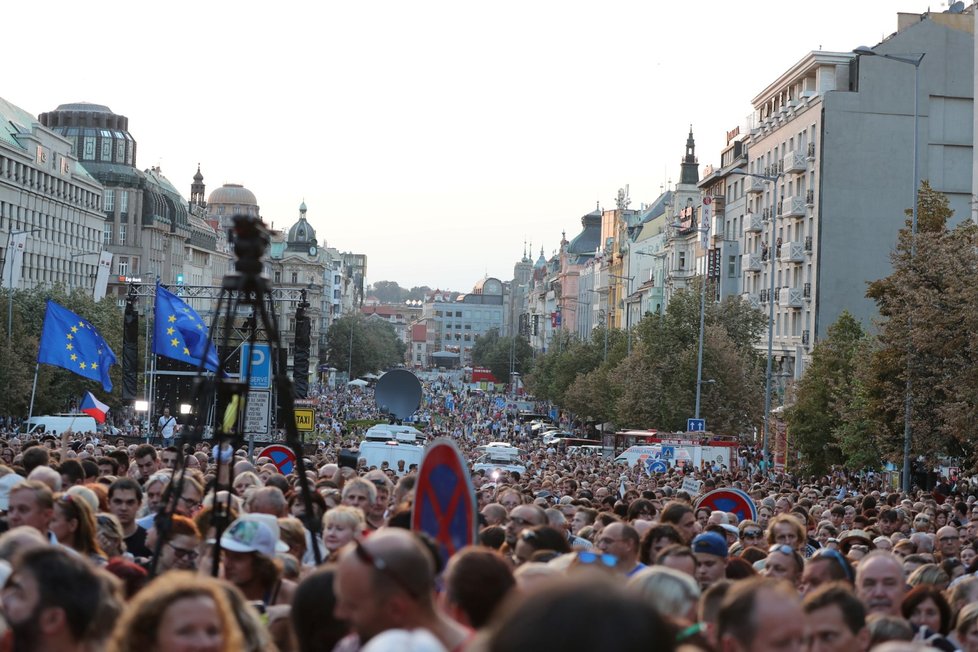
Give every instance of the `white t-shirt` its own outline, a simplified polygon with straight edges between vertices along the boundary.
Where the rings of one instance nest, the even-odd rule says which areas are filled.
[[[160,416],[158,424],[163,438],[168,439],[173,438],[177,423],[173,416]]]

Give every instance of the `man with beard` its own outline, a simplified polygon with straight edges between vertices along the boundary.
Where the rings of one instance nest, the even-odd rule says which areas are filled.
[[[104,585],[92,567],[80,557],[58,547],[43,547],[26,551],[20,559],[2,592],[4,613],[13,635],[13,651],[18,652],[49,650],[68,651],[85,650],[98,632],[93,632],[93,623],[103,623],[99,613],[100,603],[104,600],[103,589]]]

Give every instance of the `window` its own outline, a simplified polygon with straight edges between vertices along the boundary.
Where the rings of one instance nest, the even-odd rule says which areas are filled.
[[[685,252],[678,252],[678,270],[685,270],[686,257]]]
[[[125,190],[121,190],[119,197],[119,209],[121,213],[126,213],[128,210],[128,192]]]
[[[277,283],[281,283],[281,272],[279,271],[275,271],[274,274],[274,282]]]
[[[113,151],[111,138],[107,138],[103,137],[101,143],[100,160],[106,162],[111,162],[112,158],[112,151]]]
[[[124,223],[119,223],[119,245],[125,245],[126,243],[127,225]]]
[[[298,273],[296,272],[291,272],[291,283],[293,284],[297,284],[298,282]]]
[[[118,259],[118,268],[117,266],[118,275],[123,276],[129,275],[129,257],[125,256],[120,256]]]
[[[728,277],[732,278],[736,278],[736,256],[728,256]]]
[[[115,204],[115,191],[112,189],[105,189],[104,196],[104,212],[113,212]]]
[[[113,223],[105,223],[103,233],[103,244],[112,244]]]

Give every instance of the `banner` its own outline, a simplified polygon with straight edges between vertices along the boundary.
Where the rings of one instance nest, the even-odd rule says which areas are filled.
[[[21,278],[23,257],[28,234],[27,231],[8,236],[8,246],[4,256],[4,261],[2,281],[3,286],[9,288],[16,288],[20,283]]]
[[[111,269],[113,258],[113,253],[103,250],[100,254],[95,282],[93,297],[96,303],[106,296],[107,289],[107,284]]]

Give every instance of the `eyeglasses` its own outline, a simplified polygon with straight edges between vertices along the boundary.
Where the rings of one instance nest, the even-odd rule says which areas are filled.
[[[851,566],[846,561],[840,552],[836,550],[828,548],[824,548],[815,552],[811,559],[827,558],[839,564],[842,568],[847,578],[850,582],[854,581],[853,571]]]
[[[508,521],[519,527],[523,527],[525,526],[532,525],[529,520],[518,517],[510,517]]]
[[[199,557],[199,553],[195,550],[191,549],[186,549],[178,547],[168,542],[167,545],[174,551],[174,555],[179,559],[185,559],[189,561],[194,561]]]
[[[791,546],[786,544],[775,544],[770,546],[768,550],[769,555],[771,553],[777,552],[785,555],[792,556],[796,553],[795,549]]]
[[[357,558],[391,580],[396,584],[410,596],[416,600],[420,597],[417,592],[382,559],[369,552],[362,544],[359,540],[355,540],[355,553]]]
[[[581,551],[577,553],[577,560],[582,564],[590,565],[599,564],[609,568],[616,568],[619,559],[614,555],[606,553],[602,554],[589,551]]]
[[[850,551],[855,551],[859,552],[868,553],[869,551],[869,546],[861,544],[854,544],[850,546]]]
[[[201,504],[201,502],[187,497],[182,496],[177,499],[185,504],[188,508],[192,510],[198,508]]]
[[[759,530],[746,530],[741,533],[741,538],[761,538],[763,535],[763,531]]]
[[[946,537],[942,537],[938,540],[942,543],[944,543],[957,541],[961,538],[958,536],[944,536]]]

